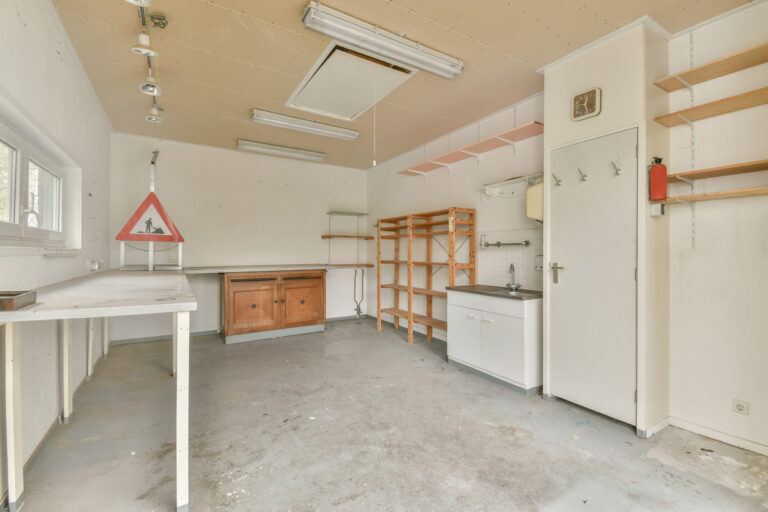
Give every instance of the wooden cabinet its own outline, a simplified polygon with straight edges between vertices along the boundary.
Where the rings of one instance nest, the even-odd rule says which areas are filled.
[[[222,275],[222,325],[226,342],[248,341],[263,338],[321,330],[325,322],[325,270],[314,270],[312,271],[232,273]],[[320,326],[320,328],[307,329],[306,326]],[[253,333],[266,333],[261,335],[246,336]]]

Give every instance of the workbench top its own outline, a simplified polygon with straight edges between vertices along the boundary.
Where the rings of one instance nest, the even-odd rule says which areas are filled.
[[[0,322],[12,322],[107,317],[133,315],[193,311],[197,309],[197,301],[184,274],[179,271],[158,271],[154,272],[107,270],[61,282],[38,289],[37,299],[36,303],[15,311],[0,311]]]
[[[358,265],[352,264],[335,265],[333,264],[286,264],[282,265],[246,265],[224,266],[215,266],[185,267],[183,271],[187,274],[215,274],[226,273],[249,272],[267,272],[290,271],[317,270],[326,270],[346,268],[362,268],[371,265],[363,264]]]

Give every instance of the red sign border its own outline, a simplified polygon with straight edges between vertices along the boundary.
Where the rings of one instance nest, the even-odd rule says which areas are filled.
[[[142,203],[118,234],[115,240],[124,241],[170,242],[184,242],[184,239],[173,222],[168,215],[154,192],[150,192]],[[152,204],[156,209],[161,218],[171,232],[170,234],[143,234],[131,233],[130,231],[138,222]]]

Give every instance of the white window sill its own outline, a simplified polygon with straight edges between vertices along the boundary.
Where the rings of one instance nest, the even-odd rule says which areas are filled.
[[[68,257],[75,257],[81,254],[81,249],[76,249],[41,247],[0,246],[0,257],[34,256],[42,256],[47,258]]]

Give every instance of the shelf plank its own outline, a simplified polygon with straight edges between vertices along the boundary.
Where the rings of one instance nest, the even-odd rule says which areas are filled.
[[[507,141],[516,142],[542,134],[544,130],[543,124],[537,121],[533,121],[520,126],[511,130],[502,133],[497,136],[499,138]]]
[[[460,150],[457,150],[433,159],[431,161],[446,165],[450,165],[458,162],[472,157],[473,155]]]
[[[685,70],[659,79],[653,82],[667,92],[671,92],[686,88],[685,82],[691,85],[697,84],[768,62],[768,42],[755,46],[735,53],[708,63]]]
[[[656,121],[665,126],[670,127],[678,126],[686,123],[683,117],[691,121],[696,121],[761,105],[768,103],[768,87],[767,87],[693,107],[654,118]]]
[[[333,234],[331,235],[322,235],[320,239],[354,239],[373,240],[374,238],[373,236],[359,235],[341,235]]]
[[[723,166],[671,174],[667,176],[667,183],[681,183],[684,181],[679,178],[693,180],[720,177],[746,173],[763,171],[768,170],[768,159]]]
[[[366,216],[369,214],[364,212],[340,211],[330,211],[326,213],[328,214],[326,215],[340,216]]]
[[[432,296],[435,297],[447,298],[447,292],[414,287],[413,291],[415,294]],[[406,285],[382,284],[381,286],[382,288],[393,289],[403,292],[407,292],[408,288]]]
[[[696,202],[745,197],[768,195],[768,186],[759,187],[744,189],[692,194],[680,196],[669,197],[665,200],[659,201],[654,201],[654,203],[683,204],[690,202]]]
[[[447,328],[447,322],[442,320],[437,319],[414,313],[413,318],[414,322],[433,327],[445,331]],[[382,308],[380,312],[403,318],[408,318],[408,312],[402,309],[390,308]]]

